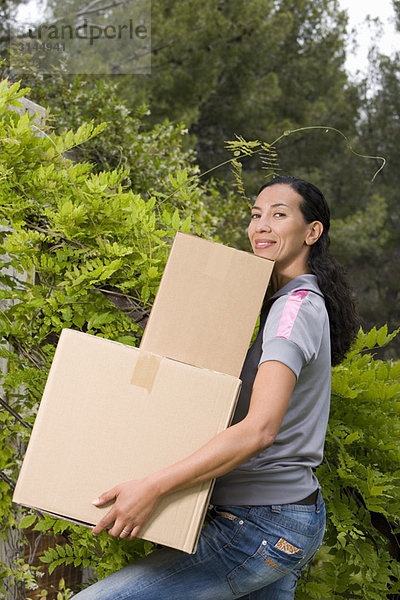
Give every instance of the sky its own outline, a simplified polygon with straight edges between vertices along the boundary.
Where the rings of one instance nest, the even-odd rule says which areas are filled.
[[[379,48],[383,54],[391,55],[395,51],[400,49],[400,33],[395,32],[394,21],[394,12],[391,0],[339,0],[340,7],[348,11],[350,29],[353,27],[357,28],[357,34],[356,38],[358,49],[356,53],[351,53],[351,46],[348,47],[346,67],[352,75],[356,75],[358,71],[365,72],[368,65],[368,53],[375,28],[371,29],[365,21],[367,14],[374,18],[379,17],[382,23],[382,34],[379,41]],[[26,22],[35,22],[39,13],[37,0],[30,0],[20,13],[19,18]]]
[[[348,48],[348,56],[346,64],[346,68],[354,75],[359,71],[364,72],[368,65],[368,53],[371,43],[372,34],[375,28],[371,30],[365,22],[367,14],[372,18],[379,17],[382,23],[382,35],[379,40],[379,48],[382,54],[390,55],[394,52],[400,50],[400,34],[396,32],[394,24],[394,12],[391,0],[339,0],[340,7],[348,12],[350,29],[353,27],[357,27],[357,33],[356,40],[359,47],[355,54],[351,53],[351,47]]]

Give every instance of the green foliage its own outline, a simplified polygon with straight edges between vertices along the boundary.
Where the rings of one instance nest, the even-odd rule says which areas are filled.
[[[68,530],[68,544],[58,544],[44,552],[40,559],[42,563],[48,565],[48,570],[50,574],[59,566],[72,564],[76,567],[91,567],[95,569],[97,577],[102,578],[123,567],[137,559],[150,553],[154,547],[152,543],[142,540],[127,541],[111,538],[104,532],[99,536],[93,536],[91,530],[47,516],[43,516],[33,529],[37,531],[47,531],[51,533]]]
[[[357,118],[357,89],[350,85],[344,70],[346,18],[337,0],[249,0],[245,3],[205,0],[194,9],[193,3],[186,0],[152,0],[151,40],[152,77],[126,75],[103,77],[107,81],[118,79],[122,104],[131,108],[146,104],[152,108],[147,121],[154,126],[168,120],[185,123],[196,146],[197,159],[203,171],[225,158],[224,141],[241,132],[247,139],[272,139],[283,130],[317,122],[327,122],[348,132]],[[64,93],[57,97],[52,74],[46,77],[32,64],[34,71],[26,74],[29,84],[49,90],[45,103],[53,105],[58,101],[59,111],[85,121],[89,118],[80,111],[86,103],[91,119],[98,113],[95,98],[99,93],[98,83],[93,83],[90,76],[83,75],[76,85],[83,88],[76,104],[63,103]],[[313,166],[320,163],[321,155],[331,160],[331,148],[329,143],[314,144],[309,138],[290,145],[285,154],[289,159],[288,171],[296,164]],[[77,0],[47,0],[57,17],[67,14],[69,23],[77,23],[85,14],[85,7]],[[252,194],[259,184],[260,170],[255,167],[252,179]],[[88,18],[96,20],[100,7],[87,6]],[[19,79],[25,68],[17,65],[8,75]],[[123,159],[120,153],[121,145],[116,137],[113,153]],[[109,6],[110,20],[118,8]],[[71,79],[66,75],[64,89],[71,85]],[[35,101],[42,101],[35,89]],[[122,130],[124,119],[120,118]]]
[[[400,182],[398,164],[400,157],[399,148],[396,140],[400,131],[399,117],[400,111],[400,56],[398,52],[391,58],[382,55],[378,44],[374,52],[369,53],[371,62],[368,76],[360,88],[364,94],[363,103],[364,117],[360,124],[360,138],[367,151],[373,147],[386,156],[388,162],[378,189],[373,191],[385,199],[385,217],[383,226],[375,231],[386,238],[385,245],[378,245],[378,256],[372,261],[367,255],[363,265],[362,273],[356,274],[360,260],[351,261],[351,254],[348,262],[365,299],[367,324],[376,323],[375,315],[379,314],[382,322],[387,322],[393,327],[400,323],[400,307],[398,299],[398,277],[400,258],[400,247],[399,206],[397,190]],[[357,194],[355,198],[360,199],[362,195]],[[377,241],[375,236],[373,246]]]
[[[262,167],[266,171],[264,176],[266,180],[274,177],[278,175],[279,167],[276,150],[274,144],[269,144],[265,142],[255,141],[247,141],[241,136],[236,136],[235,140],[226,142],[226,148],[233,153],[234,158],[230,162],[234,177],[235,182],[235,186],[240,194],[241,198],[249,202],[244,186],[243,179],[243,166],[239,159],[242,159],[258,153]]]
[[[7,598],[7,587],[2,586],[7,583],[8,589],[12,589],[14,592],[17,590],[24,594],[24,597],[30,600],[25,594],[29,590],[33,590],[37,589],[37,581],[44,573],[37,567],[33,566],[26,562],[25,563],[23,558],[16,558],[11,566],[0,564],[0,593],[4,594],[3,598]]]
[[[386,326],[378,330],[374,328],[368,333],[360,332],[356,342],[344,361],[333,369],[331,411],[326,441],[324,462],[317,470],[317,476],[322,486],[327,509],[327,528],[324,545],[314,562],[301,581],[296,596],[297,600],[333,600],[338,597],[379,600],[400,592],[400,572],[398,535],[400,523],[400,454],[399,431],[400,391],[400,363],[396,361],[384,361],[375,359],[373,352],[391,341],[399,330],[390,335]]]
[[[162,121],[165,116],[185,122],[196,139],[199,160],[202,170],[224,160],[223,145],[225,139],[232,139],[237,132],[249,139],[271,139],[284,129],[324,121],[343,128],[352,108],[345,102],[344,91],[347,81],[343,70],[345,17],[336,0],[305,0],[301,2],[293,0],[250,0],[245,3],[207,0],[197,6],[195,15],[191,2],[172,0],[152,0],[152,43],[155,50],[152,57],[152,75],[132,95],[145,94],[152,106],[152,119]],[[126,98],[130,80],[122,80],[122,87]],[[310,143],[303,159],[313,150]]]
[[[262,173],[262,178],[258,187],[281,173],[280,160],[283,153],[278,151],[280,144],[292,136],[296,137],[299,133],[313,133],[317,130],[322,136],[331,133],[337,134],[338,142],[342,137],[346,143],[345,151],[359,158],[363,162],[380,160],[379,168],[372,165],[369,177],[371,183],[386,164],[385,158],[357,153],[343,132],[330,126],[316,125],[283,131],[272,143],[256,140],[246,140],[241,136],[224,144],[233,157],[207,172],[211,173],[216,169],[229,164],[233,175],[233,188],[237,191],[225,190],[225,202],[221,204],[210,199],[209,206],[216,219],[216,233],[225,244],[232,244],[243,249],[249,248],[246,232],[251,208],[256,196],[249,194],[244,166],[249,158],[258,163]],[[366,205],[363,210],[359,210],[344,219],[332,219],[331,232],[335,257],[342,260],[351,255],[353,260],[366,257],[375,258],[381,254],[389,237],[388,233],[382,230],[387,216],[387,209],[385,199],[376,194]]]
[[[333,241],[332,250],[334,255],[338,260],[343,261],[346,257],[351,256],[353,261],[364,259],[373,259],[381,256],[390,236],[389,232],[385,227],[388,212],[386,201],[381,197],[376,195],[370,200],[369,200],[363,210],[356,211],[350,216],[344,219],[339,218],[332,221],[332,226],[331,233]]]
[[[123,170],[125,175],[122,183],[125,189],[129,189],[145,198],[156,197],[158,203],[168,203],[178,208],[182,216],[190,217],[194,233],[208,237],[214,233],[214,223],[206,204],[219,195],[215,182],[211,179],[205,183],[199,181],[199,168],[196,163],[194,151],[188,147],[188,129],[182,124],[173,124],[167,118],[151,127],[148,122],[151,112],[145,103],[131,111],[121,98],[118,84],[109,80],[92,80],[88,78],[68,76],[61,67],[49,77],[36,77],[34,65],[28,62],[22,62],[23,74],[21,82],[30,86],[32,100],[48,108],[47,122],[52,124],[54,131],[64,135],[70,128],[91,122],[98,126],[107,124],[105,136],[92,136],[90,145],[78,143],[65,155],[77,162],[90,162],[94,174],[107,170]],[[73,142],[70,132],[68,142]]]
[[[352,279],[365,329],[387,322],[392,329],[400,322],[396,280],[392,275],[399,265],[398,150],[397,135],[399,124],[399,62],[380,56],[376,46],[371,71],[374,79],[354,82],[345,71],[347,17],[337,0],[249,0],[245,3],[207,0],[198,5],[182,0],[152,0],[152,76],[113,76],[100,83],[85,75],[77,79],[66,74],[61,65],[59,74],[41,75],[33,64],[25,70],[24,80],[34,88],[33,100],[51,106],[62,127],[71,128],[91,119],[109,122],[108,135],[95,138],[89,152],[84,145],[75,152],[88,153],[99,169],[129,167],[133,190],[142,191],[142,184],[154,190],[153,181],[159,186],[159,173],[151,178],[142,177],[142,163],[156,172],[159,152],[151,154],[155,144],[148,144],[142,128],[153,131],[154,138],[165,136],[195,147],[197,161],[204,172],[214,164],[229,162],[224,142],[239,134],[250,140],[273,140],[284,130],[300,129],[297,134],[283,139],[280,148],[281,173],[294,174],[311,181],[322,189],[330,205],[333,218],[340,220],[332,230],[333,244]],[[241,188],[227,188],[221,180],[229,177],[228,166],[220,168],[210,190],[202,196],[203,213],[214,213],[219,237],[227,244],[248,249],[244,232],[248,207],[242,207]],[[354,146],[387,157],[388,165],[371,186],[371,166],[344,151],[344,145],[331,133],[307,132],[300,127],[324,122],[343,131]],[[264,180],[261,160],[249,156],[235,164],[248,196],[253,197]],[[78,0],[50,0],[57,14],[82,15],[82,7]],[[188,128],[188,134],[169,133],[170,120],[184,124],[182,132]],[[387,353],[399,352],[399,342],[395,342]],[[126,118],[127,109],[132,108],[132,124]],[[169,162],[175,170],[175,155],[173,151]],[[368,234],[374,226],[374,216],[378,215],[371,239]],[[151,115],[139,115],[151,106]],[[239,205],[239,215],[232,212]],[[137,131],[137,115],[141,125]],[[167,160],[160,160],[168,169]]]
[[[191,231],[210,231],[210,223],[226,235],[230,220],[247,214],[248,200],[228,193],[223,202],[215,189],[211,193],[210,207],[220,207],[214,222],[204,218],[204,189],[199,186],[196,171],[179,156],[177,160],[182,167],[169,174],[164,162],[160,170],[164,178],[154,184],[154,172],[148,167],[152,183],[135,190],[126,165],[118,164],[112,169],[101,169],[96,161],[72,162],[60,154],[104,137],[102,123],[81,123],[78,129],[57,134],[48,128],[40,138],[33,116],[19,116],[9,108],[24,92],[3,82],[0,86],[0,142],[2,146],[0,161],[0,189],[1,209],[0,252],[2,256],[0,330],[3,341],[0,358],[7,363],[2,382],[4,402],[21,417],[17,419],[9,410],[0,410],[0,469],[6,477],[15,481],[61,329],[70,327],[133,345],[141,338],[141,322],[151,306],[176,229]],[[317,473],[324,490],[329,517],[325,544],[298,587],[297,600],[332,600],[338,596],[382,600],[388,592],[397,593],[399,585],[399,565],[389,544],[398,530],[400,467],[400,452],[398,430],[400,368],[397,362],[378,360],[372,355],[394,338],[385,327],[361,334],[345,361],[333,370],[331,415],[327,438],[325,459]],[[153,545],[138,539],[132,543],[102,535],[94,538],[88,529],[27,510],[12,508],[10,488],[5,480],[0,480],[1,535],[6,536],[10,528],[31,528],[48,536],[63,535],[66,541],[46,550],[42,557],[43,568],[51,572],[62,564],[93,568],[100,578],[153,550]],[[18,559],[13,567],[4,567],[2,577],[26,587],[34,584],[36,572]],[[259,141],[252,144],[238,138],[230,148],[237,162],[260,147]],[[69,592],[65,586],[60,591],[67,599]],[[394,531],[389,539],[385,528]],[[160,155],[169,156],[165,147]]]
[[[19,532],[28,527],[40,532],[64,533],[67,525],[48,517],[38,518],[31,511],[11,506],[12,491],[8,483],[16,480],[60,332],[67,327],[136,346],[161,278],[172,240],[177,230],[207,234],[209,228],[203,216],[202,199],[204,188],[196,182],[193,173],[197,168],[189,162],[185,167],[185,155],[173,141],[170,149],[180,167],[170,174],[168,144],[180,133],[162,137],[157,141],[151,131],[146,142],[160,152],[160,174],[166,177],[157,181],[154,165],[148,156],[141,166],[141,177],[152,182],[145,191],[135,192],[129,179],[129,170],[121,166],[111,170],[99,170],[94,162],[74,162],[62,155],[99,138],[105,127],[104,123],[84,122],[75,130],[65,130],[58,135],[47,126],[39,124],[35,115],[20,115],[11,108],[26,91],[3,80],[0,84],[0,253],[3,267],[0,276],[0,321],[2,382],[0,448],[0,498],[1,532],[3,537],[19,523]],[[68,538],[74,545],[60,545],[43,556],[50,572],[60,563],[94,567],[101,577],[129,560],[148,552],[152,546],[140,541],[122,546],[106,535],[95,541],[90,531],[68,524]],[[28,585],[28,578],[36,576],[31,568],[21,573],[18,585]],[[13,568],[4,566],[4,578],[12,586]]]
[[[81,76],[70,77],[62,68],[55,70],[51,77],[34,77],[34,65],[26,61],[23,65],[23,75],[20,80],[22,84],[29,85],[31,98],[38,104],[49,107],[50,111],[48,118],[56,131],[60,133],[73,127],[77,127],[94,119],[96,123],[107,123],[107,132],[105,136],[98,136],[88,145],[74,146],[73,160],[94,162],[94,170],[129,169],[126,183],[138,193],[146,193],[151,194],[161,186],[164,191],[170,190],[168,183],[168,174],[187,168],[194,175],[198,169],[193,161],[193,151],[182,149],[182,144],[187,136],[187,131],[183,124],[172,124],[167,118],[151,127],[146,126],[152,111],[144,103],[130,111],[120,95],[118,83],[105,79],[92,81]]]

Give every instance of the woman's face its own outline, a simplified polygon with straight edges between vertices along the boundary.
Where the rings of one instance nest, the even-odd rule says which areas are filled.
[[[299,274],[308,272],[307,261],[310,245],[318,239],[322,232],[322,226],[320,222],[306,223],[300,208],[302,197],[292,188],[286,184],[275,184],[264,189],[259,195],[252,209],[252,215],[250,224],[248,228],[248,233],[253,251],[256,255],[276,261],[276,269],[294,277]]]

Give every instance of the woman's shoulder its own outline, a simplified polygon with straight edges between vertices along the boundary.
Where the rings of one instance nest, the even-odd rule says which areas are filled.
[[[286,286],[280,290],[272,297],[271,310],[272,314],[284,311],[293,315],[299,313],[304,314],[304,312],[317,313],[322,311],[324,318],[326,313],[325,306],[325,302],[324,297],[317,284],[316,277],[312,276],[303,276],[296,278],[290,282],[291,285]]]
[[[279,295],[274,299],[267,317],[264,329],[264,339],[279,338],[284,338],[299,344],[300,341],[310,339],[314,345],[319,345],[325,331],[328,331],[328,325],[329,321],[323,296],[320,292],[318,287],[312,289],[311,285],[306,286],[302,285],[292,286]]]

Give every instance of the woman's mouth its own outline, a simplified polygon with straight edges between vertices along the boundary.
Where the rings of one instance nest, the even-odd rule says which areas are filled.
[[[262,249],[269,248],[275,244],[276,242],[271,240],[261,239],[259,240],[255,240],[255,248],[258,249]]]

